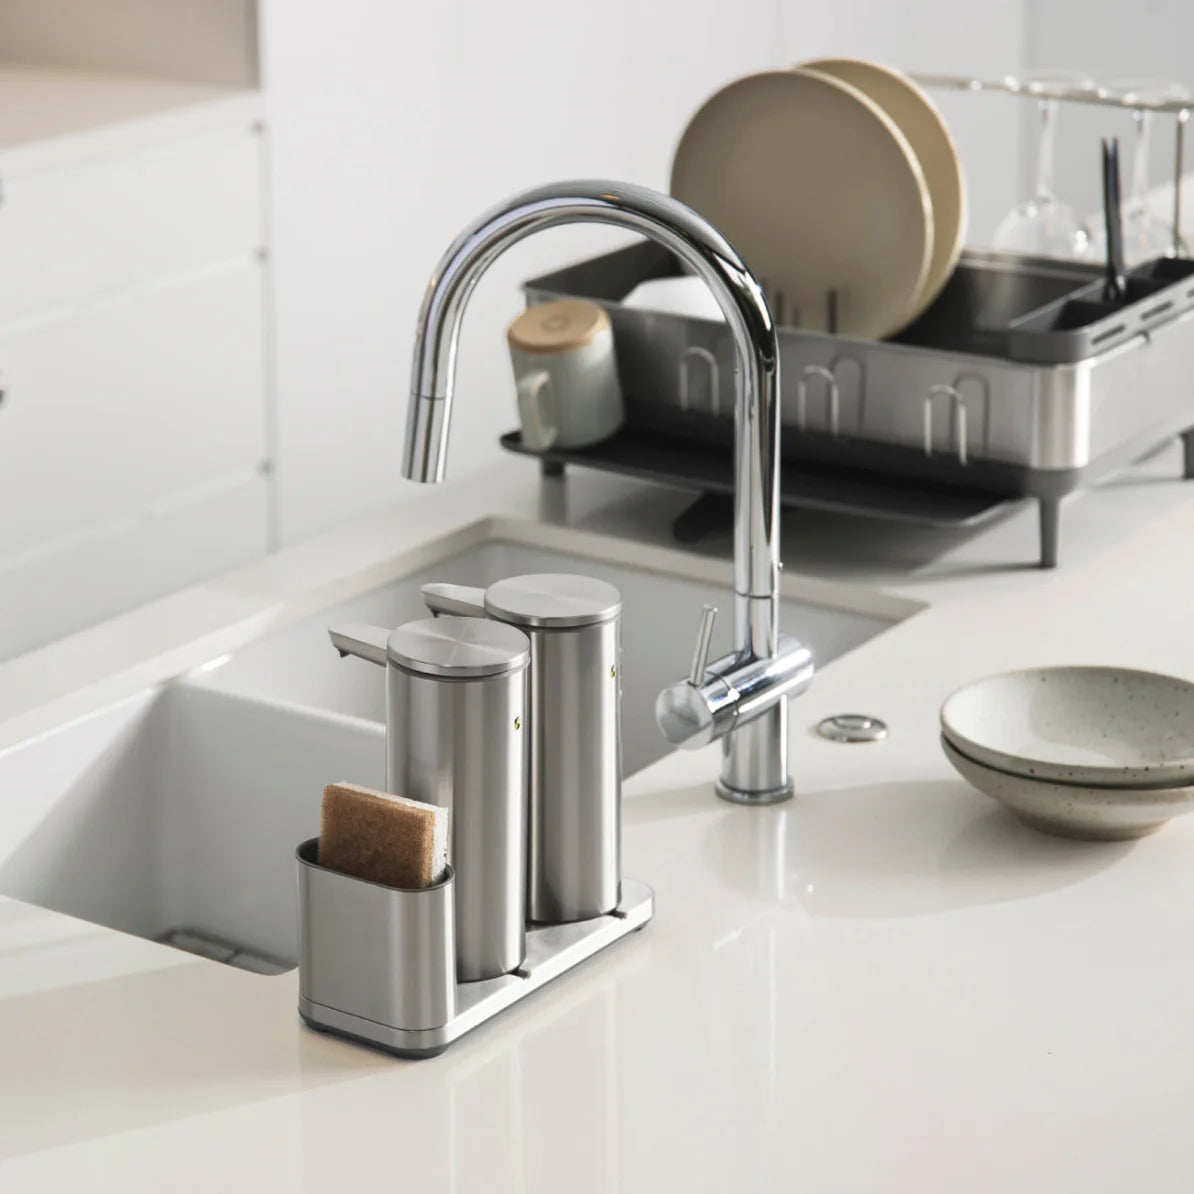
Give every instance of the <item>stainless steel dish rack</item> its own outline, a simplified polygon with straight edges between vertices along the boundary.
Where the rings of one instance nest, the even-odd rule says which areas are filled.
[[[925,87],[1165,114],[1173,119],[1173,254],[1130,272],[1128,302],[1116,307],[1102,304],[1099,266],[971,250],[933,306],[899,337],[876,343],[780,326],[783,434],[783,503],[940,525],[971,525],[994,515],[1010,501],[1033,497],[1040,505],[1042,567],[1057,563],[1061,498],[1129,463],[1176,433],[1185,440],[1184,477],[1194,471],[1194,316],[1194,263],[1181,257],[1182,179],[1191,102],[1023,79],[921,74],[913,77]],[[679,539],[697,539],[724,510],[722,495],[732,491],[733,358],[727,330],[721,323],[625,308],[621,301],[640,281],[677,274],[677,263],[658,247],[640,244],[562,269],[524,284],[528,305],[562,297],[585,297],[605,306],[613,324],[628,416],[625,428],[611,440],[585,451],[540,453],[545,471],[558,473],[568,462],[626,473],[697,490],[705,494],[674,526]],[[501,439],[511,451],[526,452],[516,432]]]
[[[1042,567],[1057,561],[1061,498],[1133,461],[1174,434],[1185,438],[1185,476],[1194,475],[1194,261],[1167,257],[1131,271],[1127,303],[1114,307],[1100,303],[1098,265],[969,250],[938,300],[911,326],[891,341],[868,341],[781,326],[783,503],[940,525],[970,525],[992,516],[1011,500],[1034,497],[1040,506]],[[534,279],[523,285],[528,305],[565,297],[583,297],[602,305],[612,319],[628,422],[615,437],[587,450],[537,452],[549,473],[570,463],[651,478],[705,494],[675,525],[677,537],[691,542],[718,519],[732,484],[733,352],[727,327],[720,322],[624,307],[621,300],[643,280],[678,275],[679,263],[660,247],[641,242]],[[501,438],[507,449],[526,453],[517,431]]]

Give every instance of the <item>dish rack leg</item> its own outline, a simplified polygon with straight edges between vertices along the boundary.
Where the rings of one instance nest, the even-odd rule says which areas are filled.
[[[1183,479],[1194,479],[1194,429],[1189,429],[1180,434],[1183,446]]]
[[[563,477],[565,473],[565,464],[560,461],[549,459],[543,459],[540,466],[541,474],[542,478],[556,478]]]
[[[1059,498],[1040,498],[1039,503],[1040,545],[1040,567],[1048,569],[1056,567],[1058,555],[1061,503]]]

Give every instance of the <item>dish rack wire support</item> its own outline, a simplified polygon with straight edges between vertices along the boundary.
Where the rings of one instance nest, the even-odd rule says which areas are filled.
[[[1172,255],[1180,256],[1183,243],[1181,232],[1182,220],[1181,209],[1186,129],[1194,103],[1194,99],[1151,100],[1146,97],[1135,98],[1131,93],[1117,94],[1101,84],[1086,87],[1044,84],[1010,75],[999,79],[987,79],[974,76],[914,72],[909,76],[922,87],[949,91],[1002,93],[1039,102],[1054,102],[1106,107],[1135,112],[1145,112],[1172,115],[1175,119],[1173,154],[1173,170]]]

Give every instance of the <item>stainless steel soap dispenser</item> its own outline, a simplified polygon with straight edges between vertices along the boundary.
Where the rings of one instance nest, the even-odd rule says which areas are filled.
[[[434,613],[485,618],[517,628],[530,638],[530,768],[527,908],[529,920],[544,923],[579,921],[611,912],[620,899],[621,704],[620,637],[621,594],[614,585],[583,575],[545,573],[504,579],[484,589],[448,584],[427,584],[420,589],[427,607]]]
[[[514,627],[470,618],[451,617],[416,621],[391,630],[354,623],[330,630],[331,642],[343,655],[352,654],[387,668],[387,787],[390,792],[451,809],[451,860],[455,872],[456,970],[460,982],[493,978],[519,968],[525,956],[526,887],[527,679],[531,648],[526,635]]]

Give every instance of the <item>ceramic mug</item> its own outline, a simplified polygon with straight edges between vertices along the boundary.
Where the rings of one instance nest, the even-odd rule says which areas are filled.
[[[578,448],[595,444],[616,432],[624,420],[624,406],[617,370],[612,329],[607,313],[600,307],[584,300],[564,299],[528,308],[507,329],[507,339],[515,377],[523,443],[532,450],[543,451],[552,448]]]

